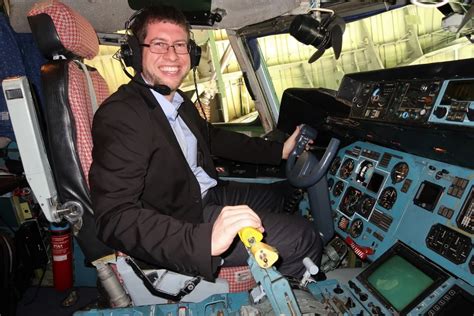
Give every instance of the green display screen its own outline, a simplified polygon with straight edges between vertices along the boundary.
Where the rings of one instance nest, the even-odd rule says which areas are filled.
[[[431,285],[435,282],[433,279],[402,257],[398,255],[395,255],[387,260],[374,271],[371,274],[367,279],[371,286],[383,297],[398,311],[402,310],[422,293]]]

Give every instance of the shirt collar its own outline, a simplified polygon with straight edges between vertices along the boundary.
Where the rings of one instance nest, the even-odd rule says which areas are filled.
[[[150,88],[150,90],[154,96],[155,98],[162,108],[166,116],[169,121],[175,121],[178,115],[178,110],[184,100],[183,98],[179,93],[175,93],[171,102],[164,96],[161,94]],[[143,78],[145,82],[147,81]]]

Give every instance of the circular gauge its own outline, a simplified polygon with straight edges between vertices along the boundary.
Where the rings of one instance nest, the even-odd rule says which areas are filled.
[[[350,227],[349,232],[352,237],[355,238],[359,237],[363,231],[363,221],[359,218],[353,221]]]
[[[327,180],[328,190],[328,191],[332,191],[331,190],[334,184],[334,180],[335,179],[331,178]]]
[[[396,201],[397,197],[397,192],[395,188],[391,187],[386,187],[381,193],[378,202],[379,205],[388,210],[390,210],[393,206]]]
[[[340,157],[336,157],[333,161],[330,167],[329,172],[332,175],[336,175],[336,173],[339,168],[341,164],[341,160]]]
[[[360,165],[356,173],[356,182],[360,183],[364,186],[367,186],[367,184],[373,173],[375,168],[373,163],[368,160],[364,160]]]
[[[332,193],[336,197],[340,196],[344,189],[344,182],[340,181],[338,181],[334,186]]]
[[[394,84],[392,83],[387,83],[385,84],[377,84],[371,94],[370,99],[370,104],[373,106],[382,107],[386,106],[394,90]]]
[[[355,211],[355,206],[359,201],[362,195],[362,192],[358,190],[353,187],[349,187],[346,191],[340,203],[339,208],[344,213],[349,216],[353,215]]]
[[[359,214],[366,218],[368,218],[376,202],[376,201],[373,197],[366,195],[362,198],[360,205],[360,209],[358,211]]]
[[[371,104],[375,105],[382,106],[380,102],[382,90],[380,86],[378,84],[373,91],[371,95],[370,100]]]
[[[407,163],[403,162],[400,162],[396,164],[391,171],[391,177],[393,184],[398,183],[404,180],[407,176],[409,171],[409,167]]]
[[[343,163],[339,172],[339,176],[343,179],[347,179],[351,174],[354,168],[354,160],[350,158],[347,158]]]

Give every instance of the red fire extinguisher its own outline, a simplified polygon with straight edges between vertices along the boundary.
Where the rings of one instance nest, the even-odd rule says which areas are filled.
[[[51,224],[50,228],[51,236],[52,262],[54,288],[59,291],[64,291],[71,288],[73,285],[73,276],[72,239],[70,227],[68,223],[63,223],[59,224]]]

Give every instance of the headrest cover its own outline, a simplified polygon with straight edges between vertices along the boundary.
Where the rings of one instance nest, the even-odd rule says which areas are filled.
[[[63,46],[74,55],[88,59],[92,59],[98,54],[99,48],[99,42],[95,31],[90,23],[84,18],[72,9],[60,2],[55,0],[49,0],[36,3],[32,8],[28,14],[29,17],[41,14],[46,14],[50,16],[53,22]]]

